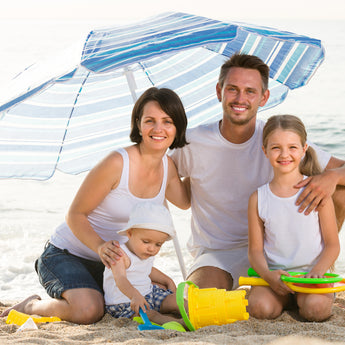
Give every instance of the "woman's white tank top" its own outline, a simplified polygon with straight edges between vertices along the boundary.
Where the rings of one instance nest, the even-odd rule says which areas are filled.
[[[92,211],[88,217],[89,222],[98,235],[105,241],[114,240],[124,243],[127,239],[126,236],[118,235],[117,232],[125,227],[128,221],[130,212],[134,205],[140,202],[151,201],[157,203],[163,204],[165,199],[165,195],[168,172],[168,162],[166,154],[162,158],[164,172],[160,191],[154,198],[140,198],[135,196],[130,192],[128,184],[129,180],[129,159],[127,151],[122,148],[117,150],[121,155],[123,159],[123,169],[119,185],[108,194],[96,209]],[[72,254],[91,260],[100,261],[98,254],[93,251],[81,242],[73,233],[64,221],[56,230],[49,240],[52,244],[61,249],[66,249]]]

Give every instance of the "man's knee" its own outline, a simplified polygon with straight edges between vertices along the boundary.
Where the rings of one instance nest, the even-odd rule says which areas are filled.
[[[194,283],[200,288],[215,288],[222,289],[231,290],[233,286],[233,279],[231,274],[219,268],[211,266],[205,266],[199,268],[193,272],[189,275],[188,279]]]

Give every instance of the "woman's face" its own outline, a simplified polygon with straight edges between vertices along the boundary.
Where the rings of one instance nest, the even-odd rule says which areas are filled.
[[[160,149],[167,150],[172,144],[175,139],[176,133],[176,128],[173,121],[171,117],[162,110],[159,105],[156,101],[150,101],[146,103],[143,109],[143,114],[139,123],[138,126],[141,132],[142,138],[142,144],[147,145],[153,149]]]

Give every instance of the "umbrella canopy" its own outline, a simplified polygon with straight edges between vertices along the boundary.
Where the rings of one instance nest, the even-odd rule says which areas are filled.
[[[45,180],[51,177],[57,169],[66,173],[76,174],[90,169],[111,150],[129,144],[130,118],[134,101],[150,86],[171,88],[180,96],[186,109],[189,127],[222,118],[222,109],[217,99],[215,89],[220,67],[235,51],[259,56],[270,68],[270,99],[264,109],[277,105],[284,100],[289,89],[297,88],[306,84],[324,58],[324,50],[319,40],[279,30],[239,23],[224,22],[182,13],[167,13],[136,24],[91,31],[87,37],[82,52],[78,54],[78,61],[71,62],[70,54],[65,60],[53,60],[48,67],[31,66],[15,79],[16,92],[7,98],[0,107],[0,178],[29,178]],[[61,61],[69,62],[61,66]]]

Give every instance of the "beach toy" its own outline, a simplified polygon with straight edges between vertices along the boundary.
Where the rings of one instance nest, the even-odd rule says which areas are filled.
[[[176,298],[179,309],[185,323],[189,330],[193,331],[202,327],[212,325],[221,325],[231,323],[240,320],[247,320],[250,316],[246,311],[246,307],[249,303],[245,298],[246,293],[244,290],[232,291],[227,291],[224,289],[209,288],[203,289],[199,289],[197,285],[189,281],[179,283],[176,294]],[[188,287],[188,316],[184,306],[184,290],[187,285]]]
[[[155,324],[152,324],[147,315],[140,307],[139,312],[139,313],[144,323],[145,324],[139,324],[137,327],[138,330],[159,330],[164,329],[163,327]]]
[[[325,277],[321,278],[306,278],[305,276],[308,272],[294,272],[289,271],[290,276],[281,275],[281,280],[283,281],[295,283],[312,284],[320,284],[333,283],[340,282],[344,279],[343,278],[337,274],[333,273],[325,273]],[[249,268],[247,273],[249,277],[260,277],[255,271],[253,268]]]
[[[17,310],[12,309],[9,313],[7,317],[6,322],[8,324],[15,324],[19,326],[23,325],[30,317],[35,323],[39,323],[54,322],[61,321],[61,319],[57,317],[34,317],[30,315],[16,311]]]
[[[325,274],[325,278],[305,278],[304,276],[307,272],[288,272],[291,276],[291,277],[283,275],[281,276],[281,280],[292,290],[296,292],[305,293],[313,293],[317,294],[328,293],[332,293],[341,291],[345,291],[345,279],[336,274],[328,273]],[[266,286],[270,286],[264,279],[260,278],[258,274],[251,268],[247,271],[250,277],[239,277],[239,285]]]
[[[176,321],[171,321],[161,325],[162,328],[168,330],[173,330],[182,332],[186,332],[186,331],[182,325]],[[133,321],[135,321],[140,324],[142,324],[144,323],[143,319],[139,316],[140,317],[133,317]],[[151,322],[153,325],[160,326],[160,325],[153,322]]]
[[[17,329],[17,332],[20,332],[26,330],[37,330],[38,328],[36,324],[31,317],[29,318],[28,319],[28,320]]]

